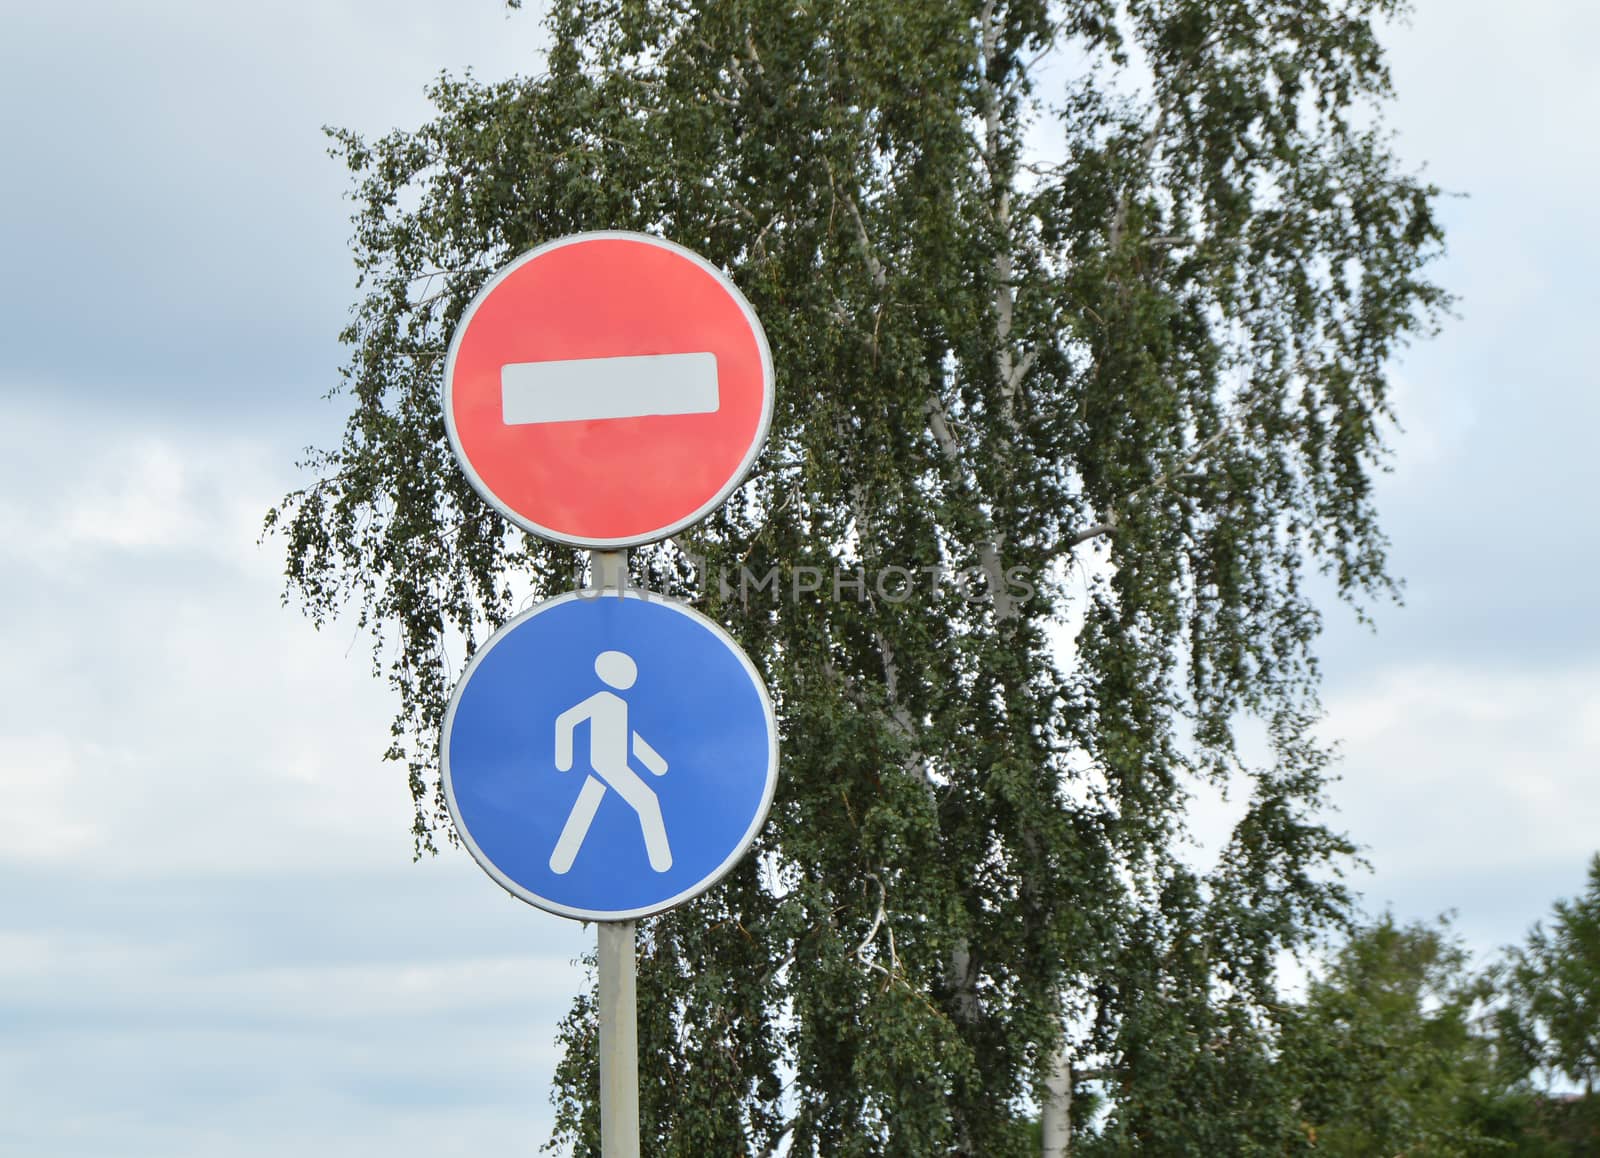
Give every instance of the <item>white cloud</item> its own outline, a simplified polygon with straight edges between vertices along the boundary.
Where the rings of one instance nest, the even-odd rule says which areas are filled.
[[[1599,88],[1592,65],[1591,47],[1600,36],[1600,10],[1565,0],[1531,0],[1518,6],[1515,19],[1507,20],[1505,7],[1490,0],[1428,0],[1388,36],[1398,96],[1394,113],[1406,151],[1435,159],[1431,171],[1447,186],[1465,192],[1482,191],[1486,182],[1524,184],[1534,180],[1542,187],[1542,199],[1570,205],[1586,204],[1593,177],[1600,173],[1600,142],[1584,125]],[[1515,228],[1517,221],[1504,221],[1501,228]]]
[[[251,869],[279,862],[285,841],[318,841],[335,856],[405,855],[410,806],[401,773],[376,761],[386,735],[390,703],[370,675],[365,642],[341,624],[320,635],[278,601],[278,545],[256,545],[263,512],[292,482],[284,451],[262,439],[192,435],[173,428],[100,429],[76,413],[46,415],[0,404],[0,567],[10,578],[0,616],[12,662],[0,670],[6,713],[0,720],[0,790],[15,797],[15,836],[0,848],[0,861],[63,856],[116,858],[125,872],[160,873],[182,866]],[[70,439],[82,453],[85,469],[53,486],[29,485],[46,476],[51,458]],[[388,825],[385,833],[372,824],[375,807]]]
[[[1390,372],[1392,403],[1402,428],[1389,439],[1394,454],[1395,478],[1383,480],[1384,490],[1392,490],[1396,484],[1413,487],[1447,484],[1452,474],[1463,466],[1462,460],[1482,416],[1481,400],[1437,377],[1412,375],[1402,363]]]
[[[271,464],[277,449],[259,438],[182,431],[152,419],[132,428],[120,414],[101,424],[89,402],[47,410],[25,401],[30,390],[20,387],[0,397],[0,562],[17,569],[44,569],[55,578],[115,580],[121,551],[199,555],[236,567],[247,566],[267,499],[286,471]]]
[[[66,738],[50,734],[0,739],[0,789],[8,799],[6,833],[0,858],[50,861],[77,855],[95,843],[98,833],[93,819],[78,814],[71,797],[73,770],[79,761]]]
[[[510,900],[458,850],[413,866],[404,774],[378,761],[392,705],[348,626],[320,634],[278,600],[279,546],[256,547],[261,514],[293,482],[287,449],[243,433],[221,438],[155,420],[119,429],[94,423],[82,408],[43,412],[3,401],[0,414],[0,628],[9,662],[0,666],[0,794],[8,803],[0,857],[0,1016],[9,1027],[0,1049],[0,1148],[51,1155],[328,1152],[390,1155],[448,1153],[547,1135],[555,1025],[583,978],[571,963],[593,934]],[[59,446],[80,448],[85,469],[55,487],[36,487]]]
[[[1600,666],[1517,670],[1494,666],[1415,664],[1389,668],[1330,697],[1327,731],[1343,741],[1342,779],[1333,792],[1342,824],[1366,847],[1375,871],[1365,890],[1376,908],[1391,900],[1410,907],[1409,918],[1457,908],[1481,950],[1513,941],[1560,896],[1577,890],[1586,860],[1600,848]]]

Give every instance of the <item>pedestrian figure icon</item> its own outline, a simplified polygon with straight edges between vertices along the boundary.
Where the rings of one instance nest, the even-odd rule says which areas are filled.
[[[627,702],[611,690],[601,690],[561,713],[555,723],[555,767],[562,772],[573,769],[573,737],[577,726],[589,722],[590,773],[586,778],[548,861],[552,872],[563,875],[570,871],[608,788],[614,791],[637,813],[650,866],[657,874],[671,870],[672,856],[657,795],[629,765],[630,752],[656,777],[668,772],[668,763],[642,736],[630,729]],[[632,657],[618,650],[602,651],[593,662],[596,674],[609,688],[624,691],[634,686],[638,669]]]

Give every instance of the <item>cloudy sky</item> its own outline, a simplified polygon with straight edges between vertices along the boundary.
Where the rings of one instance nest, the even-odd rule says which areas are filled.
[[[342,356],[335,340],[353,294],[343,173],[324,155],[324,123],[377,132],[424,118],[423,85],[443,68],[493,78],[536,66],[537,21],[484,0],[248,5],[186,3],[58,5],[0,2],[0,647],[0,800],[0,1155],[444,1154],[533,1149],[547,1136],[553,1028],[576,986],[588,933],[507,898],[461,853],[411,864],[404,779],[377,762],[391,708],[352,629],[316,631],[279,601],[278,548],[255,545],[263,510],[296,481],[296,452],[335,437],[342,413],[323,398]],[[1407,606],[1380,609],[1375,633],[1334,611],[1325,643],[1329,735],[1343,742],[1338,821],[1363,843],[1374,869],[1357,879],[1370,907],[1420,919],[1454,908],[1462,935],[1486,956],[1581,886],[1587,857],[1600,847],[1600,618],[1592,607],[1600,395],[1591,343],[1600,93],[1587,52],[1600,37],[1600,10],[1566,0],[1529,0],[1512,20],[1487,0],[1422,0],[1411,25],[1393,32],[1400,148],[1447,188],[1451,255],[1437,272],[1461,296],[1460,317],[1396,366],[1403,431],[1381,495]],[[1229,805],[1201,801],[1214,823]]]

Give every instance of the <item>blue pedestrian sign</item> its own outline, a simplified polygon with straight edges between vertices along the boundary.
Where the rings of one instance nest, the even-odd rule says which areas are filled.
[[[714,885],[748,849],[767,815],[776,785],[777,733],[770,698],[751,661],[720,626],[681,603],[638,591],[587,591],[561,595],[510,620],[476,652],[451,700],[442,731],[441,758],[446,799],[458,832],[479,864],[511,893],[547,911],[584,920],[629,921],[673,907]]]

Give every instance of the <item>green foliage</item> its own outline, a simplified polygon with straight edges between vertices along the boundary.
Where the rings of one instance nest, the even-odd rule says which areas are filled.
[[[1587,891],[1575,900],[1556,901],[1551,931],[1535,924],[1524,947],[1510,950],[1500,977],[1509,999],[1500,1016],[1500,1030],[1526,1068],[1541,1070],[1551,1082],[1562,1079],[1578,1084],[1592,1100],[1600,1073],[1600,857],[1599,853],[1589,862]]]
[[[1154,1153],[1231,1153],[1282,1134],[1285,1108],[1260,1053],[1273,1034],[1275,955],[1346,909],[1336,873],[1350,846],[1317,818],[1328,762],[1314,740],[1318,616],[1305,584],[1320,569],[1356,604],[1389,590],[1370,491],[1390,410],[1384,366],[1400,341],[1429,328],[1446,299],[1422,274],[1440,244],[1431,188],[1402,172],[1371,123],[1388,89],[1374,23],[1396,11],[1394,0],[923,1],[559,0],[544,74],[496,84],[441,78],[432,122],[373,141],[334,134],[356,181],[355,252],[365,294],[347,331],[345,440],[308,460],[317,479],[268,516],[286,540],[289,591],[318,623],[353,603],[376,638],[375,662],[399,696],[389,756],[409,769],[419,851],[447,826],[433,758],[441,712],[465,652],[511,612],[520,590],[548,596],[571,585],[575,554],[507,531],[452,464],[437,404],[442,353],[455,318],[495,267],[533,244],[583,228],[647,229],[690,246],[729,270],[764,320],[779,373],[773,436],[749,483],[694,532],[633,554],[635,581],[702,600],[762,665],[782,717],[782,786],[754,856],[702,901],[647,923],[640,981],[646,1151],[652,1154],[1003,1155],[1021,1152],[1056,1050],[1108,1073],[1113,1129]],[[716,567],[970,568],[990,597],[969,601],[948,584],[896,605],[876,594],[746,599],[690,589],[690,553]],[[1217,869],[1196,876],[1177,857],[1187,783],[1229,783],[1249,807]],[[593,1008],[581,998],[562,1031],[567,1053],[557,1076],[558,1140],[594,1153]],[[1234,731],[1244,716],[1266,725],[1272,756],[1260,767],[1242,760]],[[1041,59],[1067,62],[1072,78],[1048,92]],[[1049,135],[1054,163],[1027,152],[1029,125]]]
[[[1446,924],[1400,926],[1389,915],[1352,931],[1310,985],[1304,999],[1275,1008],[1270,1032],[1224,1000],[1169,1000],[1140,1011],[1143,1018],[1182,1022],[1152,1037],[1178,1049],[1159,1057],[1130,1057],[1127,1068],[1144,1080],[1121,1079],[1125,1104],[1097,1131],[1081,1140],[1075,1152],[1087,1158],[1115,1155],[1296,1154],[1357,1158],[1401,1153],[1416,1158],[1496,1154],[1519,1158],[1572,1158],[1590,1153],[1600,1133],[1595,1099],[1540,1096],[1529,1087],[1513,1040],[1502,1035],[1504,996],[1494,985],[1500,969],[1477,975]]]
[[[1388,915],[1349,938],[1323,977],[1312,982],[1305,1002],[1284,1022],[1281,1055],[1286,1077],[1301,1090],[1298,1112],[1306,1139],[1316,1153],[1356,1158],[1376,1154],[1457,1155],[1512,1152],[1505,1138],[1524,1133],[1527,1099],[1507,1083],[1481,1011],[1493,994],[1485,979],[1471,975],[1465,951],[1447,935],[1447,927],[1397,926]]]
[[[1517,1145],[1513,1152],[1520,1158],[1584,1158],[1600,1152],[1600,1097],[1591,1095],[1535,1096],[1530,1098],[1521,1118],[1529,1124],[1517,1138]]]

